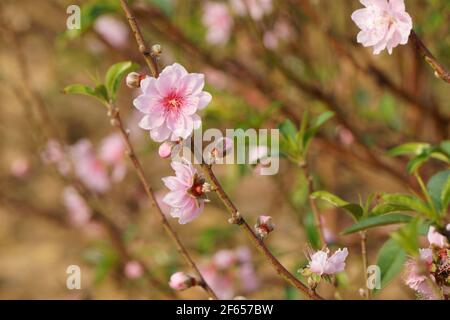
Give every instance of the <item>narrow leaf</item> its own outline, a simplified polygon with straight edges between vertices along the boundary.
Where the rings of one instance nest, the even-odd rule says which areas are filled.
[[[380,226],[408,222],[412,219],[411,216],[400,214],[385,214],[387,215],[376,216],[370,217],[366,219],[360,221],[354,224],[342,232],[343,235],[349,234],[363,230]]]
[[[406,258],[406,253],[398,243],[394,239],[390,239],[384,243],[378,254],[377,260],[377,264],[380,269],[381,273],[381,287],[383,288],[401,272],[403,268]]]
[[[139,67],[138,65],[130,61],[123,62],[117,63],[111,66],[108,70],[105,79],[105,83],[107,91],[111,99],[115,99],[118,88],[120,83],[126,76],[130,72],[137,70]]]

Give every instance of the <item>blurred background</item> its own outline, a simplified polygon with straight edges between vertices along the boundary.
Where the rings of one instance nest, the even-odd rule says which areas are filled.
[[[1,35],[0,42],[0,131],[0,299],[143,299],[206,298],[205,294],[196,288],[175,294],[168,286],[168,280],[174,271],[189,271],[160,225],[157,215],[149,206],[135,173],[120,152],[112,162],[104,155],[115,142],[114,132],[101,105],[88,97],[63,95],[62,88],[73,83],[91,83],[116,62],[130,60],[145,65],[117,0],[2,0],[0,6]],[[410,44],[395,48],[391,57],[386,53],[376,56],[356,42],[357,29],[349,15],[362,4],[355,0],[261,0],[261,7],[248,12],[235,1],[167,0],[130,1],[147,42],[162,45],[161,66],[179,62],[191,72],[205,73],[207,91],[213,95],[213,101],[203,113],[203,126],[209,128],[274,128],[287,118],[298,124],[305,110],[314,116],[330,109],[336,116],[324,126],[312,144],[308,160],[316,189],[325,189],[353,202],[374,192],[407,192],[417,187],[406,171],[406,159],[387,157],[385,152],[396,145],[411,141],[437,143],[448,138],[450,113],[448,84],[437,79]],[[203,214],[188,225],[180,226],[175,219],[169,219],[194,258],[225,298],[243,296],[253,299],[303,299],[299,293],[281,280],[236,227],[227,223],[227,212],[213,195]],[[281,158],[280,173],[274,176],[260,176],[253,166],[219,165],[216,171],[225,188],[250,224],[260,215],[271,215],[277,227],[265,243],[292,273],[307,264],[304,252],[311,235],[312,217],[308,204],[306,179],[296,166]],[[338,287],[323,282],[317,291],[327,298],[361,299],[359,290],[364,284],[358,235],[342,237],[339,233],[352,222],[339,210],[320,206],[330,248],[347,246],[350,252],[346,272],[339,276]],[[406,0],[407,10],[413,19],[415,30],[442,64],[450,67],[450,1]],[[122,84],[117,99],[147,176],[160,198],[166,191],[160,178],[173,174],[168,162],[157,155],[158,146],[137,125],[140,117],[133,111],[132,102],[137,93]],[[58,158],[62,149],[75,156],[81,148],[92,156],[90,165],[100,167],[94,196],[87,205],[77,192]],[[414,295],[398,277],[374,299],[413,299]],[[368,244],[369,264],[375,263],[378,250],[393,229],[386,227],[370,231]],[[81,30],[66,30],[67,7],[73,3],[81,7]],[[68,290],[66,268],[77,264],[82,270],[81,290]],[[421,170],[426,179],[442,167],[440,163],[430,162]],[[236,257],[234,262],[217,272],[218,261],[226,254]]]

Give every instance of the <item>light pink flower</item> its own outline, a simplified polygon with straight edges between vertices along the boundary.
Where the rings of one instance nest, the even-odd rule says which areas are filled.
[[[193,278],[185,273],[183,272],[176,272],[171,276],[169,284],[170,287],[175,290],[184,290],[189,288],[193,286],[195,282]]]
[[[123,180],[127,169],[125,161],[125,156],[126,146],[124,141],[120,134],[114,133],[105,138],[102,142],[100,147],[99,154],[99,158],[106,164],[112,166],[112,180],[117,182]]]
[[[166,177],[162,179],[166,187],[170,189],[170,192],[164,197],[163,201],[172,208],[170,210],[170,215],[175,218],[179,218],[179,224],[185,224],[193,220],[202,212],[204,208],[205,194],[203,188],[204,184],[204,180],[198,175],[197,171],[190,162],[183,160],[182,162],[172,161],[171,165],[175,172],[175,176]]]
[[[272,0],[230,0],[231,5],[233,9],[238,15],[243,16],[249,14],[252,19],[256,20],[260,20],[266,15],[272,12],[273,9]]]
[[[434,226],[430,226],[429,229],[427,237],[430,244],[430,245],[439,247],[440,248],[445,248],[449,245],[448,244],[447,238],[439,233]]]
[[[419,294],[421,298],[428,300],[438,300],[439,298],[430,283],[432,280],[432,278],[428,279],[427,276],[420,274],[420,269],[416,261],[410,258],[405,264],[405,271],[406,269],[405,278],[405,282],[411,289],[415,291]]]
[[[217,252],[213,257],[213,262],[217,268],[221,269],[222,270],[230,268],[236,261],[236,255],[234,251],[232,250],[225,250],[225,249]]]
[[[230,37],[231,31],[233,24],[233,19],[230,13],[228,8],[226,4],[214,2],[207,2],[204,8],[203,17],[202,19],[203,23],[207,29],[206,41],[214,45],[226,44]]]
[[[390,55],[394,47],[398,46],[399,44],[403,45],[407,43],[413,26],[412,20],[410,16],[405,10],[404,0],[359,0],[366,8],[357,10],[352,14],[351,18],[361,30],[357,37],[357,41],[367,47],[374,46],[374,54],[378,54],[386,48]]]
[[[176,63],[165,68],[157,79],[150,77],[145,78],[141,83],[141,95],[134,100],[134,106],[145,115],[140,122],[139,125],[142,129],[150,131],[151,138],[157,142],[162,142],[169,139],[174,141],[180,138],[185,139],[189,137],[193,131],[201,126],[201,119],[195,112],[206,107],[212,99],[211,95],[203,90],[204,82],[204,74],[188,73],[184,67]]]
[[[311,260],[308,266],[311,272],[321,275],[325,274],[329,275],[337,273],[344,271],[345,265],[345,261],[348,255],[348,251],[346,247],[345,249],[340,249],[335,252],[332,256],[328,257],[329,251],[328,249],[324,250],[320,250],[316,252],[311,256]]]
[[[119,48],[126,47],[129,36],[129,28],[122,22],[113,16],[109,15],[105,15],[100,17],[95,21],[94,26],[95,31],[99,33],[106,41],[114,47]]]
[[[26,177],[30,170],[30,166],[29,162],[26,158],[20,157],[21,158],[17,158],[11,163],[10,170],[11,175],[17,178],[24,178]]]
[[[139,278],[143,275],[144,271],[142,266],[139,262],[135,261],[130,261],[126,263],[124,270],[124,272],[127,278],[131,279],[135,279]]]
[[[75,172],[81,181],[91,190],[95,192],[102,193],[108,190],[110,186],[110,183],[105,164],[98,158],[94,152],[93,147],[90,141],[86,139],[82,139],[73,146],[72,145],[70,153],[75,167]]]
[[[251,251],[250,251],[248,247],[243,246],[239,246],[235,251],[236,257],[237,257],[237,261],[241,264],[251,263],[252,259]]]
[[[269,216],[262,215],[257,218],[257,221],[255,225],[255,229],[258,236],[262,239],[264,239],[268,234],[274,230],[275,226],[272,220],[272,218],[273,217]]]
[[[64,204],[68,211],[69,215],[69,220],[73,225],[78,226],[83,226],[87,224],[91,219],[92,213],[85,201],[80,195],[75,188],[71,187],[66,187],[63,192],[63,200]]]

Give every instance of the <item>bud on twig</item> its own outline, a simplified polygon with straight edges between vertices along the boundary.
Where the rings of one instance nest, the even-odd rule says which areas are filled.
[[[152,57],[157,58],[162,54],[162,50],[161,45],[157,44],[156,44],[151,47],[151,53]]]
[[[128,74],[126,78],[126,85],[130,88],[138,88],[140,87],[140,83],[143,78],[144,77],[140,74],[136,72],[132,72]]]
[[[272,221],[272,217],[270,216],[259,216],[256,223],[255,228],[257,235],[262,239],[266,238],[269,233],[273,231],[275,226]]]
[[[195,278],[183,272],[176,272],[171,276],[170,280],[169,285],[172,289],[182,291],[180,290],[185,290],[192,287],[196,285],[197,282]]]

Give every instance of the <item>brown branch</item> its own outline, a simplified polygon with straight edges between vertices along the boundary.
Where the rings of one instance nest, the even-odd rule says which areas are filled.
[[[143,56],[150,70],[152,76],[156,78],[159,72],[158,69],[158,65],[156,59],[152,54],[146,45],[136,19],[126,0],[120,0],[121,5],[125,13],[129,23],[131,29],[135,37],[140,52]]]
[[[310,298],[316,300],[320,300],[324,299],[314,291],[309,288],[287,270],[270,251],[264,243],[255,233],[239,212],[237,208],[233,203],[224,190],[214,173],[210,165],[203,163],[201,166],[205,175],[209,178],[219,198],[233,217],[229,221],[238,225],[247,235],[253,244],[273,267],[281,277],[285,279],[289,283],[298,289]]]
[[[157,211],[164,229],[176,245],[177,249],[187,263],[195,272],[200,281],[199,284],[213,299],[218,299],[217,296],[207,283],[200,272],[200,271],[176,233],[169,223],[156,200],[155,194],[145,176],[143,168],[140,161],[137,157],[135,151],[121,117],[119,109],[109,103],[109,113],[112,125],[118,129],[127,147],[127,153],[133,165],[141,183],[151,204]]]
[[[435,57],[431,52],[425,45],[417,34],[413,30],[410,35],[410,40],[412,40],[414,45],[416,49],[426,62],[431,66],[435,73],[435,76],[439,78],[448,83],[450,83],[450,72],[446,70],[446,69],[443,65],[439,63]]]
[[[259,237],[255,234],[253,230],[239,213],[236,207],[226,193],[212,170],[213,169],[203,161],[201,166],[205,174],[209,179],[218,196],[230,213],[232,217],[230,221],[240,226],[241,228],[249,237],[254,246],[261,252],[281,277],[312,299],[320,300],[324,299],[306,286],[286,269],[272,254]],[[149,197],[154,198],[153,192],[147,184],[140,164],[136,157],[132,156],[134,153],[127,134],[122,125],[118,110],[114,110],[113,115],[113,119],[117,121],[116,125],[120,129],[122,134],[126,140],[129,148],[130,148],[130,156],[139,175]],[[121,0],[121,4],[126,7],[125,12],[127,16],[131,14],[131,10],[125,0]],[[139,28],[133,28],[131,21],[136,22],[136,20],[128,18],[131,28],[139,32]],[[142,40],[142,36],[140,35],[135,38],[140,47]],[[168,227],[169,225],[165,217],[161,212],[163,223],[165,222]],[[159,208],[157,203],[154,201],[152,202]],[[169,231],[171,230],[169,226]]]

